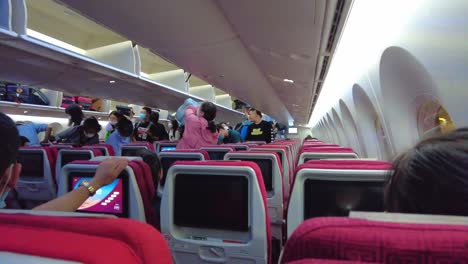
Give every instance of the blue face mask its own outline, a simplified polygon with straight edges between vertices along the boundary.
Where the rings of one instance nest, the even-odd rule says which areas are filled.
[[[6,203],[5,201],[7,197],[9,192],[7,191],[5,191],[0,198],[0,209],[2,209],[6,207]]]
[[[146,114],[140,113],[139,117],[142,121],[143,120],[146,118]]]
[[[223,140],[224,138],[224,134],[221,134],[220,132],[219,136],[219,140]]]
[[[10,169],[10,173],[8,177],[8,180],[6,181],[6,185],[3,187],[2,194],[0,197],[0,209],[2,209],[6,207],[6,203],[5,201],[8,195],[9,191],[6,190],[9,189],[8,184],[12,176],[12,172]]]

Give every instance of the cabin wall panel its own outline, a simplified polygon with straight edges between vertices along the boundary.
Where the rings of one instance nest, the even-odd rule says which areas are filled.
[[[352,101],[353,84],[358,84],[369,98],[382,122],[385,131],[388,136],[387,142],[393,155],[413,146],[418,140],[417,121],[418,108],[424,99],[431,98],[439,102],[448,112],[457,127],[468,125],[467,105],[468,91],[468,73],[468,47],[465,42],[468,37],[468,19],[466,15],[468,8],[468,2],[461,0],[447,2],[435,0],[411,2],[411,9],[406,7],[400,10],[409,14],[399,21],[395,21],[396,15],[376,17],[372,14],[386,11],[384,10],[374,10],[365,15],[374,18],[373,23],[362,25],[361,30],[368,33],[354,37],[353,42],[347,45],[357,48],[353,51],[363,58],[352,62],[355,68],[364,69],[352,80],[344,80],[334,88],[335,103],[327,107],[331,107],[341,99],[345,102],[356,121],[360,136],[365,139],[368,146],[368,135],[361,132],[367,125],[362,123],[361,112],[356,110],[358,102]],[[384,5],[402,5],[402,2],[387,1]],[[369,34],[369,29],[378,28],[381,33]],[[373,58],[369,61],[365,56],[372,53]],[[353,19],[352,13],[348,23]],[[324,95],[328,88],[324,87]]]

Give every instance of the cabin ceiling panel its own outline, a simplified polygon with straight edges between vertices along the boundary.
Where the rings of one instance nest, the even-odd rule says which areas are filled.
[[[147,47],[175,64],[217,87],[221,87],[230,94],[256,107],[283,122],[290,120],[292,115],[299,123],[306,123],[310,115],[310,106],[312,99],[312,90],[325,10],[325,0],[299,0],[295,1],[265,0],[240,0],[236,1],[224,0],[215,1],[199,0],[184,1],[180,0],[140,1],[107,0],[93,1],[68,0],[59,0],[78,12],[106,26],[143,46]],[[277,81],[285,78],[291,79],[296,82],[285,89],[284,82]]]

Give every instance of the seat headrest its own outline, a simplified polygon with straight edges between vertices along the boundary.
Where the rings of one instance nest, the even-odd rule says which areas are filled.
[[[171,150],[165,151],[160,153],[160,155],[165,155],[162,153],[199,153],[203,155],[205,160],[209,160],[210,158],[208,152],[205,150],[187,149],[177,149],[175,150]]]
[[[0,228],[5,229],[1,232],[9,237],[0,242],[0,251],[6,251],[35,256],[42,256],[57,259],[78,261],[84,263],[102,263],[128,261],[132,263],[152,263],[156,260],[160,263],[172,263],[170,252],[166,242],[160,233],[149,225],[126,219],[106,218],[32,215],[20,214],[0,214]],[[94,250],[89,251],[90,245]],[[120,252],[113,252],[115,250]]]
[[[307,220],[297,228],[288,240],[283,252],[282,263],[309,258],[356,261],[363,260],[375,263],[391,263],[399,262],[403,259],[409,263],[419,263],[424,259],[428,259],[435,263],[439,262],[459,263],[468,261],[466,246],[468,234],[468,226],[456,225],[397,223],[338,217],[326,217],[324,218],[315,218]]]
[[[309,168],[310,169],[345,169],[366,170],[392,170],[392,164],[388,162],[384,161],[370,160],[365,160],[351,159],[349,160],[310,160],[305,163],[300,165],[297,170]]]
[[[301,151],[301,153],[307,152],[312,153],[355,153],[353,149],[349,148],[335,147],[314,147],[310,148],[303,148]]]

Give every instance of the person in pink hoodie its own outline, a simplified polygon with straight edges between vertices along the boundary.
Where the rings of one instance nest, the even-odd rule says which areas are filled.
[[[177,149],[198,149],[201,147],[213,145],[217,144],[218,134],[214,120],[216,116],[216,106],[210,102],[203,102],[199,107],[193,104],[186,106],[183,118],[185,128],[183,136],[177,145]]]

